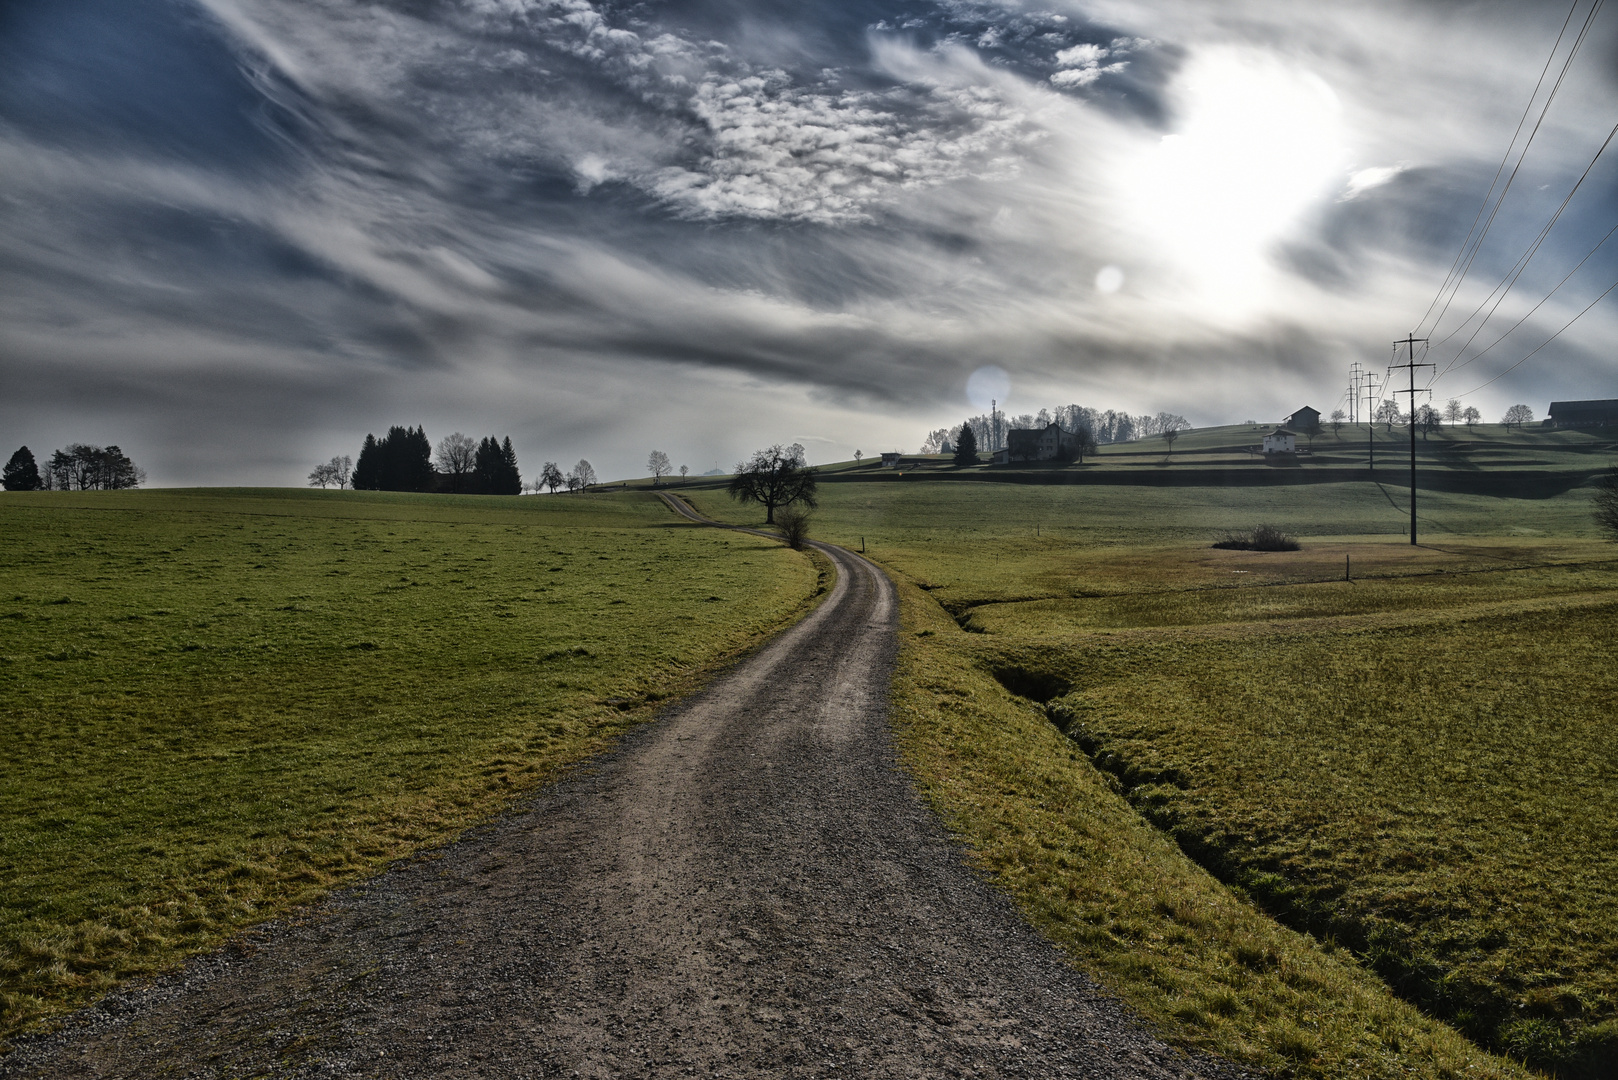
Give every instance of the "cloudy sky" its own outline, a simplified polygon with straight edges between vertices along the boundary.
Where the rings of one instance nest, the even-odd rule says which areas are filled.
[[[980,368],[1002,369],[1012,412],[1066,403],[1186,415],[1196,426],[1277,417],[1306,402],[1330,412],[1355,361],[1382,372],[1397,336],[1431,329],[1439,400],[1464,394],[1493,420],[1511,403],[1617,396],[1615,292],[1521,366],[1513,367],[1618,279],[1617,239],[1546,297],[1618,220],[1618,146],[1596,157],[1618,116],[1618,12],[1599,12],[1558,84],[1591,3],[1298,3],[1293,0],[976,2],[760,0],[7,0],[0,4],[0,441],[44,451],[74,441],[120,444],[159,484],[300,483],[310,466],[395,423],[512,436],[525,470],[589,458],[603,477],[638,475],[654,447],[700,472],[774,441],[803,441],[815,462],[919,444],[925,432],[977,412],[967,382]],[[1452,300],[1432,306],[1490,189],[1512,183]],[[1596,164],[1525,267],[1517,264],[1594,158]]]

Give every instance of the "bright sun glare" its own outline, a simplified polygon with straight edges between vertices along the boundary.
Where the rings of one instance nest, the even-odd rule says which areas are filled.
[[[1324,80],[1268,56],[1247,51],[1216,48],[1193,58],[1171,90],[1178,120],[1175,130],[1134,160],[1124,176],[1126,195],[1160,256],[1166,258],[1191,299],[1234,319],[1264,306],[1269,251],[1306,208],[1340,186],[1346,162],[1338,98]]]

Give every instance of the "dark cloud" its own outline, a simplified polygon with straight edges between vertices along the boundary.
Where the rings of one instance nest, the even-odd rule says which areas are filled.
[[[0,416],[14,442],[121,441],[162,482],[297,482],[306,466],[394,422],[515,435],[525,465],[589,456],[604,475],[636,471],[652,441],[699,470],[796,431],[827,456],[910,442],[965,408],[966,376],[990,362],[1011,371],[1015,409],[1067,401],[1184,413],[1199,423],[1241,419],[1334,394],[1348,361],[1377,364],[1441,281],[1562,17],[1548,7],[1152,3],[1033,9],[998,3],[813,4],[725,1],[460,0],[357,6],[330,0],[167,0],[135,10],[112,0],[37,0],[0,8]],[[1604,70],[1578,68],[1474,272],[1482,283],[1505,272],[1593,149],[1590,132],[1610,89]],[[1518,286],[1527,306],[1547,291],[1613,217],[1612,174],[1603,165]],[[1548,356],[1489,394],[1606,395],[1593,345],[1609,325],[1598,308]],[[1615,263],[1602,254],[1523,330],[1564,320]],[[1095,285],[1107,266],[1125,283],[1113,293]]]

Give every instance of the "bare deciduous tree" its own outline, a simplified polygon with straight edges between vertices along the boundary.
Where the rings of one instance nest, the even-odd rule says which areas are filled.
[[[654,487],[661,483],[661,478],[673,471],[670,459],[666,453],[660,450],[652,450],[649,455],[647,461],[648,469],[654,479]]]
[[[1469,406],[1464,410],[1462,419],[1467,426],[1472,426],[1481,421],[1482,415],[1480,411],[1474,406]]]
[[[547,461],[543,466],[539,482],[547,486],[552,494],[560,487],[566,485],[566,478],[556,463]]]
[[[775,524],[775,509],[800,502],[810,509],[818,506],[816,470],[806,465],[804,448],[798,444],[784,448],[780,444],[757,451],[749,461],[738,464],[728,490],[731,497],[742,502],[758,502],[766,507],[766,524]]]
[[[334,483],[340,490],[346,488],[350,480],[353,466],[352,458],[345,456],[334,456],[330,461],[316,466],[308,476],[310,486],[318,486],[324,489]]]
[[[679,468],[679,473],[683,482],[685,481],[690,471],[688,465],[682,464]]]
[[[1502,423],[1508,426],[1515,426],[1519,427],[1534,420],[1534,412],[1527,404],[1514,404],[1505,412]]]
[[[592,466],[587,460],[581,459],[568,474],[566,479],[568,490],[575,493],[597,483],[597,478]]]
[[[1440,428],[1442,420],[1440,412],[1431,405],[1423,404],[1417,411],[1415,415],[1415,422],[1422,433],[1424,441],[1429,433]]]
[[[459,431],[441,438],[436,451],[435,460],[438,470],[449,476],[451,489],[458,492],[464,490],[468,476],[473,473],[477,466],[479,443]]]
[[[1447,401],[1443,411],[1443,416],[1452,426],[1461,420],[1465,414],[1459,398],[1452,398]]]

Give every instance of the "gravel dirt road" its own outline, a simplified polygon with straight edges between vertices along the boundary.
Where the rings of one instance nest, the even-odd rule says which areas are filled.
[[[972,871],[896,765],[884,717],[896,643],[894,588],[872,564],[840,548],[820,548],[837,566],[836,584],[814,612],[691,698],[518,811],[440,851],[405,862],[291,921],[273,924],[163,980],[116,994],[53,1035],[25,1041],[0,1062],[2,1077],[283,1077],[1177,1077],[1238,1075],[1229,1065],[1185,1058],[1156,1041],[1034,932]]]

